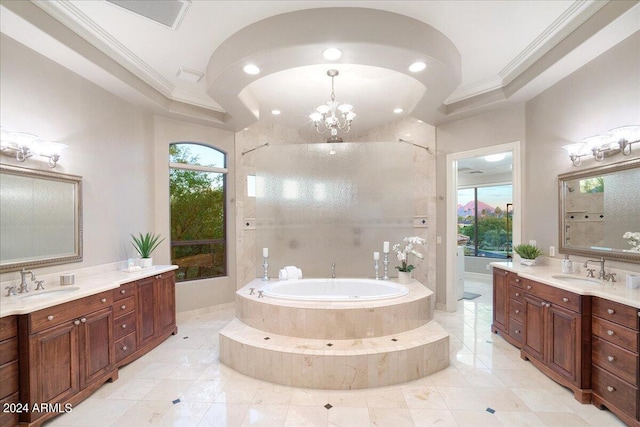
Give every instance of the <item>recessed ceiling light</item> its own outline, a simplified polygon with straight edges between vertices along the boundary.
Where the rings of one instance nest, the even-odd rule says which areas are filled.
[[[260,73],[260,69],[254,64],[248,64],[243,67],[244,72],[251,75],[255,75]]]
[[[328,60],[336,60],[342,57],[342,50],[332,47],[324,49],[322,53],[324,58]]]
[[[280,112],[282,111],[275,109],[270,112],[274,115],[279,115],[282,113]]]
[[[498,154],[494,154],[485,156],[485,160],[489,162],[495,162],[503,160],[505,158],[505,154],[504,153],[500,153]]]
[[[409,70],[409,71],[414,72],[418,72],[424,70],[426,67],[426,63],[421,61],[417,61],[410,65]]]
[[[401,108],[397,107],[399,108],[394,108],[393,112],[396,114],[399,114],[403,112],[404,111],[403,108]]]

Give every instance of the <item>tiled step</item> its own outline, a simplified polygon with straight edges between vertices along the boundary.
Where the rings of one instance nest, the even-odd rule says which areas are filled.
[[[223,363],[239,372],[255,378],[289,386],[325,389],[357,389],[383,386],[400,383],[423,377],[447,367],[449,363],[449,335],[435,320],[412,330],[392,335],[360,339],[329,340],[325,339],[295,338],[269,333],[244,324],[236,318],[220,332],[220,358]]]

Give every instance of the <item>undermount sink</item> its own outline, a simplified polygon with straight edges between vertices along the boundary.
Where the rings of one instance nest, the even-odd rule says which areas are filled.
[[[19,297],[20,300],[37,301],[65,295],[72,293],[81,288],[78,287],[67,287],[67,288],[37,292],[32,293]]]
[[[585,283],[600,284],[603,283],[599,280],[597,280],[592,278],[580,277],[564,275],[552,275],[551,277],[555,279],[570,282],[583,284]]]

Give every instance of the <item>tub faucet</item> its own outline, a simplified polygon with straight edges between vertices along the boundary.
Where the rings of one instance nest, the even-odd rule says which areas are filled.
[[[332,278],[336,278],[336,273],[335,269],[336,267],[336,263],[334,262],[332,262],[331,271],[331,276]]]
[[[598,279],[604,280],[606,275],[604,268],[604,264],[605,262],[604,258],[600,258],[600,260],[588,260],[584,263],[584,267],[587,268],[589,262],[600,263],[600,269],[598,277]]]

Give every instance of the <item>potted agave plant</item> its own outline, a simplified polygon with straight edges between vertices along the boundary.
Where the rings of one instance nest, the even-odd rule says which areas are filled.
[[[164,239],[159,234],[157,235],[153,233],[148,233],[144,234],[140,233],[138,237],[131,235],[134,248],[139,254],[141,258],[141,268],[150,268],[153,264],[153,260],[151,256],[152,253],[159,245]]]
[[[542,255],[542,251],[535,245],[527,244],[520,244],[513,248],[514,252],[519,255],[521,259],[520,263],[524,265],[531,266],[536,265],[536,258]]]

